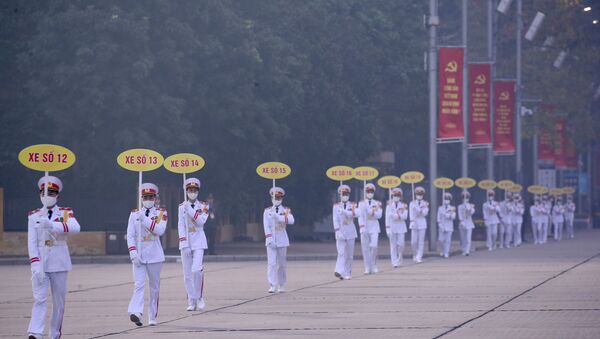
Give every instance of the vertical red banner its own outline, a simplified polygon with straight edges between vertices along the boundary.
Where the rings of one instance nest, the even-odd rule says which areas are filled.
[[[491,64],[487,63],[485,64],[469,64],[469,69],[468,73],[469,81],[469,137],[468,141],[470,145],[491,145],[491,124],[490,120],[491,98]]]
[[[455,139],[464,138],[463,109],[462,105],[463,95],[464,49],[455,47],[444,47],[439,49],[439,106],[438,129],[438,139]]]
[[[556,142],[554,144],[554,155],[555,165],[557,169],[567,169],[566,144],[566,124],[564,119],[560,119],[555,126],[555,131],[557,138]]]
[[[509,154],[515,152],[514,133],[515,87],[516,82],[513,80],[495,80],[493,93],[494,97],[494,142],[493,149],[495,153]]]
[[[554,161],[554,149],[552,137],[548,131],[544,131],[539,134],[538,139],[538,160]]]

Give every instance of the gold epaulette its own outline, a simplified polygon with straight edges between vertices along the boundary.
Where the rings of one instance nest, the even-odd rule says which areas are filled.
[[[39,207],[38,209],[33,210],[29,212],[28,211],[28,215],[31,215],[36,213],[41,210],[39,209]]]
[[[137,207],[136,209],[134,209],[130,212],[137,212],[138,211]]]

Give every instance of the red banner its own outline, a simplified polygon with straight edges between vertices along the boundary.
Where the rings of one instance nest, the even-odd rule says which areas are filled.
[[[494,152],[506,154],[507,153],[515,153],[514,132],[515,88],[515,80],[495,80],[493,93],[494,97],[494,143],[493,148]]]
[[[491,94],[491,64],[469,64],[469,70],[468,74],[469,80],[469,144],[474,145],[487,145],[491,144],[491,137],[490,112],[491,106],[490,102]]]
[[[548,131],[544,131],[539,134],[538,139],[538,160],[554,161],[554,147],[552,137]]]
[[[566,169],[566,162],[567,162],[565,149],[566,143],[566,129],[565,120],[561,119],[556,123],[555,127],[555,131],[557,139],[554,144],[554,155],[555,165],[557,169]]]
[[[463,109],[462,105],[463,95],[464,48],[449,47],[439,48],[439,104],[438,139],[455,139],[464,138]]]

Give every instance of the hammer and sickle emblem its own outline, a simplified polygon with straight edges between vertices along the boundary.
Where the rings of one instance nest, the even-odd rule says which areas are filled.
[[[474,84],[479,85],[484,85],[486,83],[486,79],[485,75],[481,74],[477,76],[474,82]]]
[[[500,93],[499,99],[502,100],[508,100],[509,98],[509,93],[506,91],[504,91]]]
[[[445,69],[445,72],[457,72],[457,70],[458,66],[456,61],[450,61],[447,65]]]

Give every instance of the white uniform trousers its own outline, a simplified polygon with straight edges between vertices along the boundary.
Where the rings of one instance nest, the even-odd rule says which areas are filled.
[[[181,259],[184,273],[184,282],[188,298],[188,306],[196,305],[196,302],[200,299],[204,297],[203,291],[204,283],[203,261],[204,249],[199,249],[191,251],[190,255],[181,255]]]
[[[573,218],[569,217],[565,217],[566,230],[567,234],[567,239],[571,239],[574,238],[574,231]]]
[[[46,306],[48,287],[51,287],[52,303],[52,315],[49,332],[52,339],[61,338],[62,332],[61,333],[64,312],[65,300],[67,288],[67,281],[68,271],[60,272],[46,272],[44,278],[41,282],[36,279],[32,279],[32,284],[34,303],[32,309],[32,314],[28,329],[28,333],[37,335],[42,338],[44,331],[46,313]]]
[[[521,235],[522,229],[522,223],[518,222],[514,224],[513,223],[513,228],[512,232],[513,242],[514,246],[520,246],[522,242],[522,233]]]
[[[558,241],[561,240],[562,240],[563,228],[563,222],[553,222],[554,226],[554,239]]]
[[[365,273],[375,273],[377,270],[378,243],[378,233],[375,232],[371,233],[365,232],[361,234],[361,246],[364,265],[365,269]]]
[[[534,244],[538,244],[539,234],[539,227],[538,229],[539,224],[538,222],[534,222],[532,219],[531,223],[532,235]]]
[[[439,235],[438,234],[438,239],[440,243],[441,249],[441,253],[444,257],[448,257],[449,255],[450,247],[451,243],[451,239],[453,231],[448,231],[440,229],[438,229]]]
[[[490,251],[494,249],[497,241],[498,233],[498,224],[488,224],[490,225],[486,225],[486,244],[488,248]]]
[[[462,254],[467,255],[465,254],[470,254],[472,241],[472,230],[474,229],[468,228],[459,227],[459,228],[461,243]]]
[[[545,221],[541,223],[542,229],[540,243],[546,243],[548,238],[548,223],[549,222]]]
[[[337,258],[335,268],[335,272],[340,273],[344,277],[351,277],[352,273],[352,267],[354,252],[355,242],[355,238],[351,239],[340,239],[336,240]]]
[[[131,314],[136,313],[143,314],[144,302],[144,292],[146,276],[148,276],[150,292],[149,295],[148,320],[156,320],[158,312],[160,283],[160,274],[162,266],[162,262],[158,263],[142,264],[139,266],[133,265],[134,285],[134,291],[128,307],[128,313]]]
[[[286,269],[287,251],[287,247],[276,247],[266,246],[267,250],[268,270],[268,281],[271,286],[285,286],[286,280]]]
[[[504,245],[506,248],[510,248],[511,246],[511,244],[513,232],[512,233],[513,228],[513,224],[505,224],[504,227],[504,233],[505,231],[504,238]]]
[[[401,265],[403,257],[405,238],[405,233],[389,233],[390,249],[390,253],[391,263],[394,268]]]
[[[499,248],[504,248],[506,231],[506,225],[502,222],[501,221],[498,225],[498,242]]]
[[[411,246],[413,255],[413,259],[418,261],[422,260],[424,250],[424,246],[426,229],[411,229]]]

